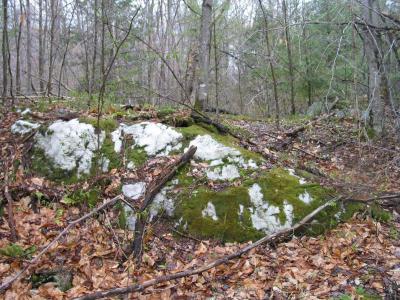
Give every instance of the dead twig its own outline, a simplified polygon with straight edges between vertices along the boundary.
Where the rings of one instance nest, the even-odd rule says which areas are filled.
[[[36,264],[43,255],[54,245],[70,230],[75,226],[94,215],[105,208],[114,204],[123,197],[120,194],[112,199],[107,201],[101,205],[90,212],[86,214],[80,218],[73,221],[56,236],[58,237],[55,238],[43,248],[43,250],[39,252],[39,254],[32,259],[33,260],[28,261],[26,266],[20,271],[11,278],[1,284],[0,289],[0,293],[2,293],[6,290],[17,280],[26,272],[27,272],[30,267]]]
[[[285,132],[284,135],[288,137],[295,138],[299,135],[298,134],[302,132],[307,128],[325,119],[327,119],[334,115],[335,113],[336,112],[332,112],[330,113],[322,116],[309,122],[306,124],[293,129],[293,130]]]
[[[390,200],[395,199],[400,199],[400,193],[398,194],[388,195],[373,197],[366,199],[361,199],[349,198],[345,199],[345,201],[352,202],[362,203],[366,204],[378,201]]]
[[[280,231],[268,236],[266,236],[251,244],[242,248],[233,254],[227,255],[216,260],[201,267],[161,276],[155,278],[144,282],[140,284],[136,284],[121,288],[114,288],[103,291],[94,292],[94,293],[75,298],[75,300],[92,300],[120,295],[142,291],[147,288],[161,283],[169,281],[202,273],[223,264],[225,264],[234,259],[239,257],[262,244],[276,241],[286,237],[311,221],[317,214],[337,201],[339,199],[332,199],[316,209],[304,218],[298,223],[291,227]]]
[[[168,181],[172,179],[178,169],[190,161],[197,149],[195,146],[191,146],[188,151],[187,151],[175,162],[173,167],[165,173],[165,174],[153,187],[149,187],[146,192],[143,202],[140,208],[137,213],[137,217],[135,227],[135,235],[133,245],[133,253],[136,261],[139,265],[141,261],[142,251],[142,243],[146,225],[147,221],[147,215],[144,213],[147,208],[152,202],[155,196],[159,193],[162,188]]]

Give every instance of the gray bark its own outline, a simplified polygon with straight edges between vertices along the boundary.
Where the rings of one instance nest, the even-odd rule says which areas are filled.
[[[26,0],[26,28],[27,32],[26,37],[26,55],[27,73],[27,77],[28,81],[27,86],[27,93],[29,96],[32,92],[33,87],[32,74],[32,64],[31,59],[32,53],[31,55],[32,48],[31,27],[31,15],[30,4],[30,0]]]
[[[365,23],[363,30],[365,51],[367,59],[369,72],[369,98],[372,115],[372,126],[377,136],[382,136],[384,133],[384,101],[382,97],[382,74],[383,70],[381,64],[382,64],[380,51],[375,30],[372,26],[380,27],[379,16],[377,13],[379,9],[377,0],[364,0],[363,15]]]
[[[294,71],[292,57],[291,39],[290,34],[288,21],[287,10],[287,5],[286,0],[282,0],[282,8],[284,16],[285,35],[287,52],[288,59],[289,75],[290,92],[290,96],[291,114],[296,114],[295,103],[294,80]]]
[[[41,95],[44,91],[44,83],[43,79],[44,71],[44,40],[43,31],[44,33],[43,26],[43,0],[39,0],[39,55],[38,59],[39,65],[38,63],[39,79],[39,87]]]
[[[202,9],[201,23],[199,43],[199,68],[200,66],[199,75],[198,86],[196,92],[196,96],[195,107],[200,110],[204,110],[208,96],[208,92],[209,88],[208,84],[209,78],[209,63],[210,59],[209,55],[210,43],[211,28],[212,16],[212,10],[213,0],[203,0]]]
[[[7,32],[8,20],[8,2],[7,0],[3,0],[3,17],[2,48],[2,57],[3,69],[2,67],[3,75],[3,86],[2,97],[6,97],[7,96],[8,76],[8,63],[7,46],[8,34],[7,36],[8,30]]]
[[[58,5],[57,4],[57,0],[50,0],[51,19],[50,34],[50,40],[49,61],[48,77],[47,86],[47,95],[50,96],[52,92],[52,78],[54,66],[54,48],[55,30],[57,14],[56,10]]]

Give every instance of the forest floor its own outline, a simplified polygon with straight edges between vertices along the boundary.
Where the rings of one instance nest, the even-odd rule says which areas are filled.
[[[163,283],[130,295],[131,299],[204,299],[377,299],[399,297],[400,273],[400,207],[398,203],[384,203],[386,212],[377,213],[370,204],[346,222],[320,236],[294,236],[286,242],[262,245],[237,259],[201,274]],[[6,299],[70,299],[90,292],[142,282],[158,276],[201,266],[221,256],[233,253],[245,245],[237,243],[222,244],[215,241],[200,241],[191,237],[177,234],[158,223],[151,226],[145,238],[146,245],[142,265],[138,268],[131,259],[122,262],[120,241],[132,240],[132,233],[108,225],[117,214],[112,210],[105,210],[104,214],[76,226],[41,258],[21,279],[14,282],[0,297]],[[223,122],[247,137],[255,150],[264,155],[270,164],[305,170],[314,174],[321,185],[333,188],[344,197],[367,201],[376,196],[400,194],[400,144],[393,138],[372,142],[353,118],[327,118],[308,127],[293,138],[289,138],[285,133],[307,123],[306,119],[286,120],[278,131],[272,122],[245,119],[235,116],[222,116]],[[30,195],[37,193],[62,194],[67,187],[57,186],[43,178],[27,176],[21,167],[9,180],[8,168],[18,160],[22,162],[30,137],[15,138],[10,132],[10,127],[20,116],[15,112],[2,112],[0,123],[1,171],[2,189],[8,186],[13,196],[13,209],[18,240],[13,249],[7,249],[7,245],[12,245],[6,207],[0,223],[0,282],[3,283],[24,267],[30,259],[73,220],[88,212],[88,207],[70,206],[60,203],[32,208]],[[113,169],[108,176],[114,180],[103,192],[104,197],[115,197],[121,176],[127,176],[126,171]],[[60,105],[36,115],[43,119],[57,119],[56,112]],[[157,176],[164,163],[161,159],[146,170],[149,176]],[[58,285],[53,282],[43,283],[34,280],[50,273],[58,275]],[[62,292],[60,281],[68,281],[72,276],[72,287]],[[142,114],[151,120],[158,120],[157,114],[150,110]],[[180,116],[188,112],[174,112]]]

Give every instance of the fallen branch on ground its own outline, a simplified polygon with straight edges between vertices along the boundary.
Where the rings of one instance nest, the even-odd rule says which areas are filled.
[[[197,149],[195,146],[191,146],[174,164],[172,168],[166,172],[164,176],[152,186],[147,189],[143,202],[138,212],[135,227],[135,235],[133,245],[133,253],[136,261],[139,265],[141,261],[142,251],[142,243],[146,225],[147,221],[147,216],[143,213],[146,209],[152,202],[155,196],[159,193],[162,188],[168,181],[172,179],[178,169],[190,161]]]
[[[164,275],[144,282],[140,284],[136,284],[121,288],[113,288],[108,290],[95,292],[94,293],[75,298],[75,300],[91,300],[136,292],[142,291],[147,288],[157,284],[169,281],[202,273],[223,264],[227,263],[231,260],[237,258],[264,243],[279,240],[286,237],[298,229],[307,224],[320,212],[331,205],[339,199],[332,199],[316,209],[304,218],[298,223],[291,227],[280,231],[268,236],[266,236],[232,254],[225,256],[203,266],[195,269],[187,270],[172,274]]]
[[[299,133],[303,132],[305,129],[325,119],[327,119],[334,115],[335,113],[336,112],[331,112],[331,113],[324,115],[318,118],[313,120],[302,126],[297,127],[290,131],[284,133],[285,136],[293,138],[297,137]]]
[[[364,200],[362,199],[348,198],[344,200],[346,201],[353,202],[362,203],[366,204],[378,201],[383,201],[387,200],[400,199],[400,193],[396,194],[390,195],[388,195],[372,197]]]
[[[80,218],[73,221],[56,236],[51,242],[46,245],[40,253],[31,260],[27,262],[27,265],[20,271],[11,278],[1,284],[0,289],[0,294],[6,290],[28,270],[32,266],[37,263],[42,256],[58,241],[71,229],[78,224],[94,215],[98,212],[107,207],[114,204],[123,196],[119,195],[104,203],[90,212],[86,214]]]

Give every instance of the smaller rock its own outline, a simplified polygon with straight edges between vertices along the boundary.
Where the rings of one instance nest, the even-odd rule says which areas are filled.
[[[114,149],[118,154],[121,150],[122,144],[122,136],[127,135],[132,136],[134,143],[134,147],[143,147],[144,151],[150,156],[163,155],[168,155],[173,150],[179,150],[183,146],[179,143],[183,136],[172,128],[160,123],[143,122],[138,124],[130,125],[121,124],[118,129],[111,133],[114,144]]]
[[[142,182],[136,182],[138,183],[131,184],[127,184],[122,186],[122,191],[125,197],[126,197],[132,200],[136,200],[140,198],[143,194],[144,195],[146,187],[146,183]]]
[[[222,159],[228,156],[238,156],[241,154],[240,151],[230,147],[228,147],[220,143],[215,140],[209,135],[201,135],[203,136],[198,136],[190,142],[189,146],[195,146],[198,148],[193,156],[197,159],[209,161],[207,160],[217,160]],[[188,148],[184,150],[186,151],[188,149]]]
[[[215,206],[210,202],[208,202],[207,206],[202,212],[202,216],[205,217],[210,217],[212,220],[217,221],[218,219],[216,212]]]
[[[240,176],[238,169],[235,165],[227,165],[222,167],[218,167],[215,169],[206,171],[207,177],[212,180],[232,180],[236,178],[239,178]]]
[[[32,123],[22,120],[17,120],[11,127],[11,132],[14,134],[19,134],[23,135],[30,132],[35,129],[36,129],[40,127],[40,124]]]
[[[101,160],[101,165],[102,171],[103,173],[107,173],[109,169],[109,165],[110,161],[108,158],[104,157]]]
[[[28,108],[25,109],[25,110],[21,112],[21,115],[24,116],[30,114],[31,114],[31,110]]]
[[[306,204],[308,204],[312,202],[313,200],[310,194],[306,191],[304,193],[299,195],[299,199]]]
[[[159,212],[164,211],[167,215],[171,217],[173,214],[175,208],[174,206],[174,202],[173,200],[168,198],[167,195],[167,191],[170,190],[170,187],[165,187],[156,195],[150,208],[150,221],[154,220],[153,219]]]

